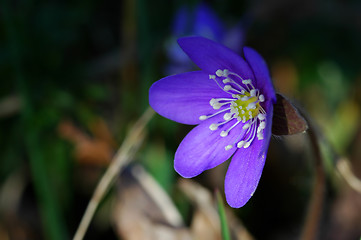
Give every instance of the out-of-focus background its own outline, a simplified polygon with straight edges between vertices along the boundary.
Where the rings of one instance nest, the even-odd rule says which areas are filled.
[[[200,35],[213,39],[242,54],[242,45],[254,47],[267,61],[276,89],[302,107],[316,123],[335,151],[349,158],[355,175],[361,177],[361,123],[360,118],[361,90],[361,5],[359,1],[324,0],[310,1],[265,0],[253,1],[226,0],[202,1],[123,0],[119,1],[80,0],[70,1],[41,0],[37,1],[24,0],[10,1],[2,0],[0,7],[0,239],[70,239],[76,230],[95,187],[131,127],[148,106],[148,90],[152,83],[167,75],[197,69],[177,47],[176,40],[179,36]],[[215,207],[214,196],[215,189],[222,191],[227,162],[191,180],[181,179],[173,169],[173,157],[179,143],[192,127],[175,123],[156,115],[146,127],[147,137],[131,164],[124,169],[111,190],[101,202],[84,239],[221,239],[218,214]],[[241,209],[227,209],[232,238],[255,239],[298,239],[302,231],[314,181],[314,157],[306,134],[272,139],[264,171],[258,188],[252,199]],[[319,231],[319,239],[359,239],[361,235],[361,195],[349,187],[335,172],[334,159],[325,157],[328,178]],[[329,147],[324,150],[324,156],[331,156]],[[176,217],[167,216],[171,211]]]

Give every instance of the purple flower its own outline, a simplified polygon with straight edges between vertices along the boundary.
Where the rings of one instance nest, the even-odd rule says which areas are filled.
[[[245,28],[241,22],[231,28],[226,28],[216,13],[208,4],[201,2],[192,9],[185,6],[180,7],[175,14],[172,25],[172,35],[166,45],[166,52],[169,62],[165,68],[165,72],[167,75],[189,71],[194,69],[194,65],[179,47],[176,40],[180,37],[193,35],[206,37],[207,38],[223,44],[237,52],[240,50],[243,44],[245,35]]]
[[[181,142],[175,154],[174,166],[176,171],[185,178],[190,178],[198,175],[205,170],[215,167],[228,159],[233,155],[225,179],[225,193],[228,204],[234,208],[242,207],[252,196],[258,184],[264,165],[271,134],[273,106],[276,100],[276,96],[265,61],[256,51],[248,47],[244,47],[244,59],[228,48],[211,40],[201,37],[186,37],[178,40],[179,44],[184,51],[201,70],[166,77],[154,83],[149,92],[149,103],[154,110],[161,115],[174,121],[185,124],[197,125]]]

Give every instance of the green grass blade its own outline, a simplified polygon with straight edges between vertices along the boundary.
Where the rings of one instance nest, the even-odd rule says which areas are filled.
[[[226,217],[224,205],[222,197],[218,190],[216,192],[217,203],[220,220],[221,225],[222,237],[223,240],[231,240],[229,229],[227,221],[227,217]]]

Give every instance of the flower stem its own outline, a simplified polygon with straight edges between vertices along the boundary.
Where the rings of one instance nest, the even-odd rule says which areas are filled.
[[[332,169],[329,174],[334,174],[336,170],[350,187],[357,192],[361,193],[361,180],[356,177],[353,172],[350,164],[348,158],[338,155],[332,146],[318,130],[310,119],[304,112],[300,112],[309,125],[308,132],[315,158],[315,182],[305,221],[304,227],[302,232],[301,239],[317,239],[318,230],[320,219],[322,214],[324,198],[324,194],[326,187],[326,174],[327,164],[325,158],[323,155],[325,148],[331,153]]]
[[[324,194],[326,186],[326,175],[325,168],[318,137],[318,133],[315,128],[311,121],[303,113],[303,116],[306,120],[309,126],[308,132],[311,143],[311,146],[315,156],[315,160],[314,164],[315,170],[315,181],[314,186],[312,192],[311,199],[309,204],[304,226],[302,231],[301,238],[306,240],[313,239],[317,239],[319,224],[322,213],[323,206],[324,200]]]
[[[77,230],[74,236],[73,240],[82,240],[100,202],[108,191],[115,178],[122,168],[132,160],[135,154],[138,150],[140,146],[144,139],[144,129],[146,124],[147,124],[154,114],[154,110],[149,107],[141,117],[135,124],[130,131],[126,137],[122,145],[117,152],[103,176],[100,180],[96,188],[90,201],[84,214]]]

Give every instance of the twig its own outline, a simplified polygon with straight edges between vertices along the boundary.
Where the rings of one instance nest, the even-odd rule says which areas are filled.
[[[349,162],[347,158],[341,157],[337,162],[337,163],[336,167],[341,176],[342,176],[351,188],[361,194],[361,182],[353,173]]]
[[[139,165],[137,165],[132,168],[131,172],[133,176],[159,209],[162,214],[166,220],[169,224],[175,227],[179,227],[184,225],[182,218],[179,212],[172,201],[169,196],[157,182],[144,168]]]
[[[122,145],[119,149],[97,186],[90,201],[84,214],[77,230],[74,236],[73,240],[82,240],[98,206],[100,201],[102,200],[116,176],[120,171],[122,167],[129,163],[139,148],[141,144],[144,139],[144,129],[146,124],[147,124],[154,114],[154,111],[149,107],[146,111],[141,117],[135,124],[132,128],[129,133],[126,137]]]

